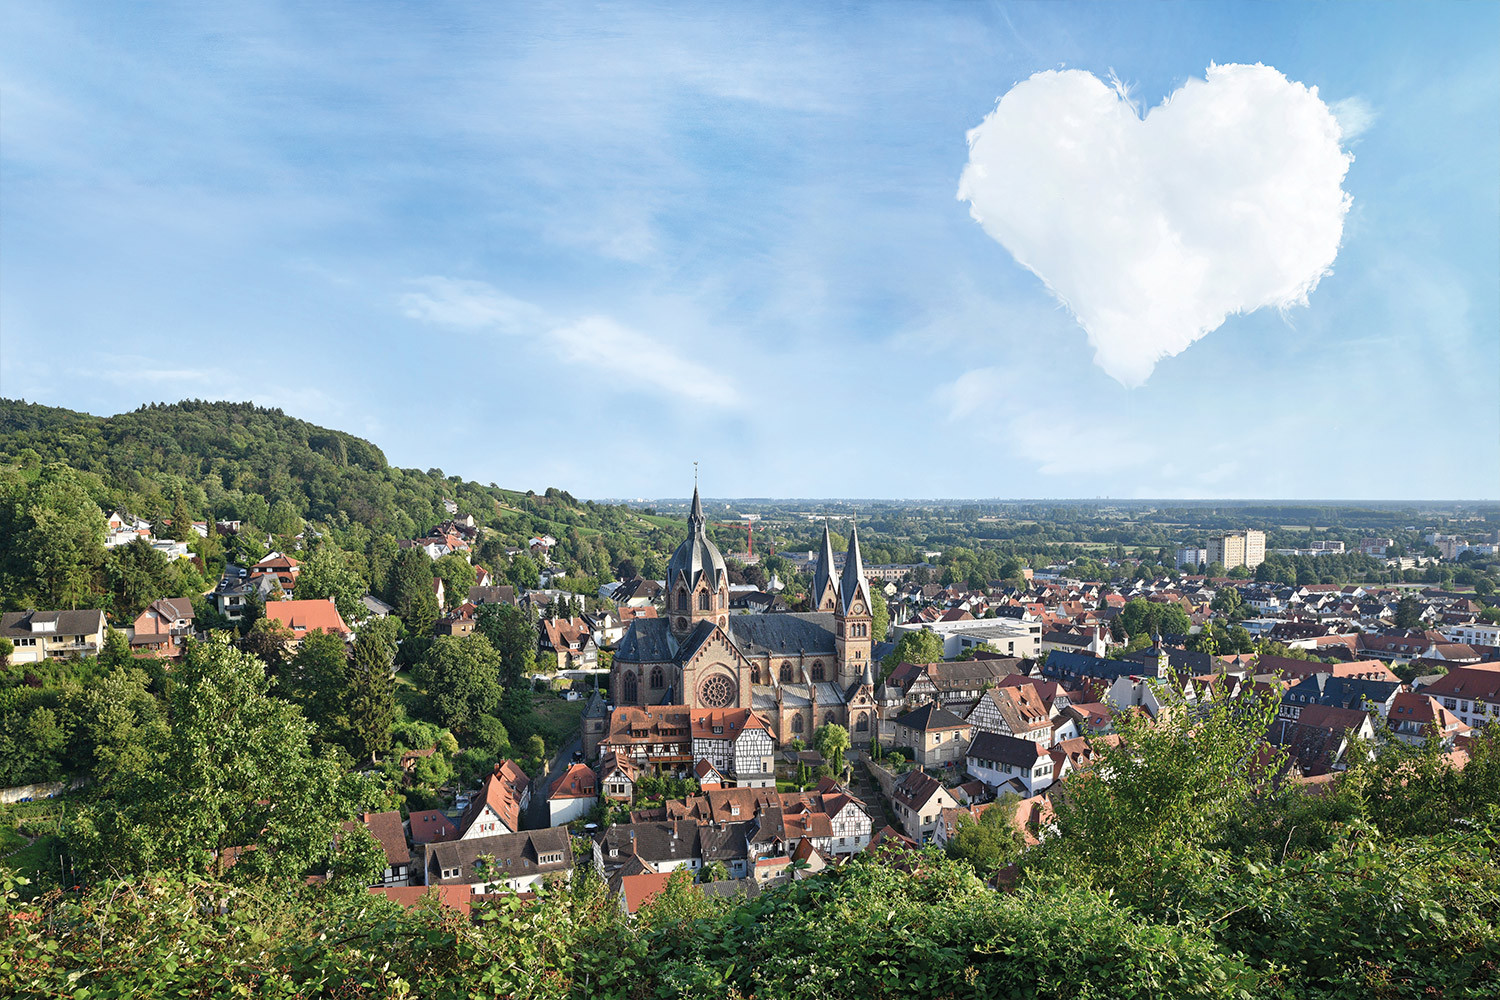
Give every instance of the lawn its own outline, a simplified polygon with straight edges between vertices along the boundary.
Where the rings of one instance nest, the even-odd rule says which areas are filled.
[[[533,692],[533,710],[538,718],[539,728],[556,735],[558,743],[562,742],[566,737],[579,727],[582,713],[587,703],[585,699],[569,702],[564,697],[550,693],[540,692]],[[547,743],[552,744],[552,740],[548,739]]]
[[[28,846],[5,858],[0,863],[27,878],[35,885],[45,875],[57,876],[58,872],[55,851],[63,846],[61,838],[53,835],[48,835],[38,839]]]

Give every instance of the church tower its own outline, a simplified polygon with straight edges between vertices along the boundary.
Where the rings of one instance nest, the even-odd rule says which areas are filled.
[[[851,532],[843,573],[838,589],[835,613],[835,626],[839,681],[845,687],[861,680],[870,666],[872,643],[872,606],[870,590],[864,574],[857,530],[855,526]]]
[[[839,581],[835,574],[835,566],[829,528],[825,520],[820,553],[816,564],[813,585],[809,596],[812,610],[816,612],[838,612],[841,604],[839,590]]]
[[[667,615],[671,632],[679,641],[688,635],[700,621],[708,620],[723,626],[728,624],[728,587],[727,568],[722,554],[706,533],[706,524],[696,483],[689,518],[688,538],[676,549],[668,563],[667,578]]]

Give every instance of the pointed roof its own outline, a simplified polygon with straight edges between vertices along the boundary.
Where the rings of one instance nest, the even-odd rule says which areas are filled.
[[[825,519],[820,554],[817,563],[811,596],[816,610],[828,585],[832,585],[837,595],[838,589],[838,580],[833,576],[834,562],[829,528]]]
[[[694,530],[701,527],[704,523],[704,519],[698,487],[695,481],[694,490],[689,518],[690,529]]]
[[[849,608],[857,596],[863,600],[865,613],[872,613],[872,604],[868,584],[865,577],[859,545],[857,525],[852,528],[840,588],[842,613],[849,614]]]
[[[727,586],[727,567],[718,548],[706,534],[704,516],[696,483],[689,520],[688,537],[681,543],[673,554],[668,565],[667,584],[669,588],[675,587],[682,581],[691,589],[695,589],[703,576],[708,573],[710,587],[716,589],[721,585]]]

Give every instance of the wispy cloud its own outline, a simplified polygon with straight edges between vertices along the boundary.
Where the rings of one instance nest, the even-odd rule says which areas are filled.
[[[561,320],[551,317],[540,307],[507,295],[487,283],[430,276],[414,282],[418,289],[401,295],[400,304],[404,314],[421,322],[475,331],[491,331],[508,337],[541,337],[562,361],[609,375],[611,385],[621,388],[644,386],[659,390],[667,398],[720,409],[734,409],[742,405],[742,394],[731,379],[708,366],[684,356],[664,342],[605,315],[589,315]]]
[[[1329,107],[1340,127],[1342,142],[1349,143],[1358,138],[1371,127],[1379,115],[1368,101],[1357,95],[1331,103]]]

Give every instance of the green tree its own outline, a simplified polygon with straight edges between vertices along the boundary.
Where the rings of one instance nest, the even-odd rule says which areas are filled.
[[[301,706],[304,713],[326,740],[341,740],[349,723],[346,713],[349,694],[349,650],[341,636],[323,631],[315,631],[306,635],[279,678],[279,687]]]
[[[524,683],[524,679],[534,671],[538,645],[538,627],[530,612],[508,604],[487,604],[481,606],[476,613],[476,630],[484,634],[502,658],[503,666],[502,680],[507,686],[514,687]]]
[[[418,667],[417,676],[425,688],[437,720],[445,727],[465,733],[484,715],[493,711],[499,702],[502,690],[500,680],[501,658],[485,636],[476,632],[467,636],[440,636],[430,647]]]
[[[890,617],[887,601],[883,590],[878,586],[871,586],[871,634],[873,643],[879,643],[884,641],[889,627]]]
[[[1017,859],[1025,845],[1024,837],[1015,822],[1020,799],[1013,793],[1006,793],[984,808],[977,821],[968,813],[959,814],[955,833],[948,841],[948,852],[951,857],[970,863],[978,875],[987,878]]]
[[[944,644],[941,636],[926,629],[915,629],[902,635],[891,654],[887,656],[883,662],[887,674],[901,663],[915,663],[919,664],[939,662],[943,660]]]
[[[0,591],[12,607],[71,608],[91,603],[95,581],[104,563],[105,518],[77,473],[66,465],[54,463],[43,466],[34,484],[12,483],[0,495],[0,536],[7,540],[0,548]]]
[[[823,757],[830,763],[835,774],[842,774],[844,765],[844,755],[851,745],[849,733],[843,726],[833,723],[829,723],[817,728],[814,737],[814,746]]]
[[[168,595],[169,566],[167,557],[143,539],[137,538],[126,544],[109,549],[105,561],[105,580],[112,596],[112,608],[115,614],[127,619],[133,619],[153,601]]]
[[[534,560],[526,552],[520,552],[513,558],[507,572],[507,578],[513,586],[524,589],[531,589],[538,586],[540,575],[539,570]]]
[[[299,599],[332,599],[343,619],[351,624],[367,616],[362,600],[368,591],[364,581],[351,567],[345,555],[333,546],[325,544],[312,553],[301,565],[295,593]]]
[[[448,553],[438,558],[434,563],[434,574],[444,581],[446,602],[450,608],[456,607],[465,601],[471,587],[475,584],[477,575],[473,566],[461,556],[455,553]]]
[[[91,872],[141,872],[157,868],[208,871],[243,882],[277,874],[296,877],[326,862],[337,819],[354,811],[369,794],[359,782],[346,779],[334,756],[315,756],[309,742],[311,728],[298,709],[270,695],[263,664],[219,639],[191,644],[172,682],[170,726],[148,752],[126,756],[96,789],[96,804],[75,811],[67,829],[67,838]]]
[[[1395,618],[1395,623],[1398,628],[1407,629],[1414,629],[1420,627],[1422,607],[1419,601],[1411,594],[1407,594],[1398,601]]]

